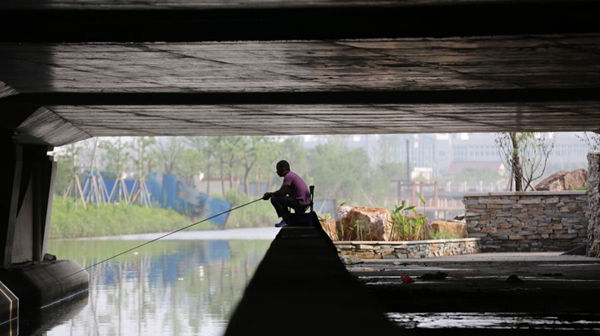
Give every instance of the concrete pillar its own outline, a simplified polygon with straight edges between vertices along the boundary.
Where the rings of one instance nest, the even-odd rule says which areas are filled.
[[[21,142],[6,134],[0,141],[4,160],[3,164],[7,171],[2,177],[1,198],[3,222],[0,226],[0,280],[18,298],[19,310],[34,310],[49,306],[68,298],[83,297],[87,291],[89,279],[88,273],[72,260],[55,260],[55,258],[44,258],[50,221],[50,210],[52,206],[52,195],[56,165],[47,154],[51,147],[41,142]],[[0,302],[0,312],[10,308],[11,302]]]
[[[14,264],[20,264],[26,262],[40,262],[46,250],[46,239],[48,232],[52,197],[51,196],[56,168],[56,163],[46,154],[52,148],[46,145],[23,144],[17,143],[9,138],[3,138],[2,147],[6,159],[4,163],[8,173],[3,176],[2,201],[2,213],[6,224],[0,230],[0,252],[1,268],[9,268]]]
[[[600,257],[600,153],[590,153],[587,155],[588,161],[588,179],[587,183],[589,204],[588,221],[588,236],[587,255],[593,257]]]

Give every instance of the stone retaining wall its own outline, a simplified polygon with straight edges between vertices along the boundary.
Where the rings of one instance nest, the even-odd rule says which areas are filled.
[[[589,165],[588,168],[588,180],[587,180],[589,204],[590,209],[588,212],[588,235],[587,256],[600,257],[600,153],[591,153],[587,156]]]
[[[393,259],[422,258],[468,254],[480,252],[479,238],[463,238],[458,239],[423,240],[419,241],[399,241],[395,242],[387,241],[338,241],[334,242],[339,254],[352,256],[363,259]]]
[[[586,214],[588,207],[588,199],[586,191],[539,191],[534,192],[475,193],[465,195],[463,201],[465,205],[465,217],[467,225],[468,237],[481,238],[481,247],[483,252],[540,251],[567,251],[587,241],[587,223]]]

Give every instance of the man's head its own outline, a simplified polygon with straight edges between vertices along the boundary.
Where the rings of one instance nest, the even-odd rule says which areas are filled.
[[[277,175],[281,177],[285,176],[290,170],[290,167],[288,162],[284,160],[280,160],[276,165],[276,167]]]

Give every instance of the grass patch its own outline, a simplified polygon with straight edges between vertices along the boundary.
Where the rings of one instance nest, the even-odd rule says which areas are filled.
[[[79,202],[76,207],[74,199],[55,196],[52,210],[50,232],[50,238],[66,238],[104,236],[127,234],[166,232],[181,228],[204,218],[191,218],[172,210],[134,205],[117,204],[89,205],[84,209]],[[231,212],[225,228],[234,228],[272,226],[276,220],[274,211],[269,201],[255,203]],[[252,200],[252,198],[238,192],[229,192],[223,198],[231,202],[233,206],[240,205]],[[220,229],[208,221],[194,226],[189,230],[203,230]]]
[[[76,207],[73,198],[65,198],[55,195],[52,210],[50,232],[50,238],[67,238],[101,236],[140,233],[165,232],[177,229],[190,224],[196,221],[175,211],[160,208],[144,207],[135,205],[111,204],[95,205],[91,204],[84,208],[79,203]],[[192,227],[197,230],[217,228],[209,222],[205,222]]]
[[[259,201],[231,212],[226,226],[232,228],[251,227],[269,227],[278,222],[275,210],[269,201]],[[237,191],[230,191],[222,195],[216,197],[229,201],[233,207],[241,205],[257,199],[258,197],[249,196]]]
[[[435,240],[448,239],[456,239],[461,238],[461,236],[455,233],[449,232],[440,231],[438,232],[433,232],[429,233],[429,237],[427,239]]]

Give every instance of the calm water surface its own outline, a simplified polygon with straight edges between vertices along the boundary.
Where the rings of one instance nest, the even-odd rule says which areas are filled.
[[[45,335],[220,335],[224,332],[227,322],[257,266],[279,229],[262,228],[254,229],[229,230],[214,232],[183,232],[140,248],[96,267],[90,271],[90,287],[88,298],[67,307],[60,317],[42,327]],[[49,242],[49,252],[61,258],[75,260],[84,267],[95,263],[157,236],[153,235],[130,235],[126,236],[96,239],[56,240]],[[26,331],[21,325],[22,333]]]

